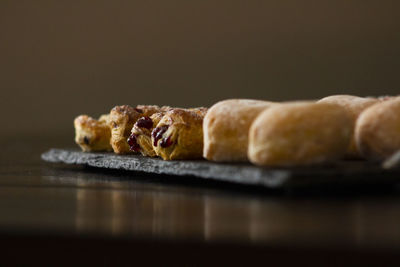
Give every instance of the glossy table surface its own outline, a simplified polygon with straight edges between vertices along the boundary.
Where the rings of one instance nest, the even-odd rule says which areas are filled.
[[[79,243],[102,240],[112,240],[114,249],[118,242],[126,242],[137,247],[162,250],[179,243],[180,249],[196,244],[196,249],[219,248],[234,251],[260,251],[264,253],[281,251],[296,251],[344,253],[361,253],[363,258],[380,253],[394,255],[400,251],[400,192],[397,187],[359,189],[355,188],[331,191],[327,188],[310,191],[295,192],[260,190],[256,188],[236,186],[222,183],[206,182],[190,177],[176,177],[129,172],[123,172],[42,162],[40,158],[41,153],[52,147],[74,147],[69,137],[60,136],[16,136],[1,138],[0,184],[0,233],[4,240],[34,244],[39,240],[51,240],[61,244],[75,241]]]

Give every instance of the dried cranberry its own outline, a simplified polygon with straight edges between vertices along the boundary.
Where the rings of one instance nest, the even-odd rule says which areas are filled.
[[[163,149],[164,148],[171,146],[173,143],[172,139],[171,141],[171,136],[170,136],[168,137],[167,137],[161,140],[160,145]]]
[[[128,143],[130,147],[130,150],[137,152],[141,151],[140,150],[140,147],[137,142],[137,138],[135,137],[138,137],[134,134],[131,134],[127,140]]]
[[[90,139],[86,136],[84,136],[83,140],[86,145],[89,145],[90,141]]]
[[[143,117],[139,119],[136,123],[137,126],[142,128],[151,129],[153,126],[153,121],[148,117]]]
[[[165,125],[163,126],[162,126],[155,128],[152,132],[152,136],[154,140],[154,146],[157,146],[157,143],[159,139],[161,139],[163,134],[168,130],[169,126]]]
[[[143,113],[143,110],[138,108],[134,108],[135,111],[139,113]]]

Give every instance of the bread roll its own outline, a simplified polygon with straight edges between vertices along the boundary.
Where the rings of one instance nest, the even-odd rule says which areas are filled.
[[[356,124],[355,135],[357,147],[363,156],[368,159],[375,160],[382,160],[390,156],[396,151],[400,150],[400,97],[395,97],[369,107],[359,117]]]
[[[266,110],[259,115],[252,125],[249,132],[249,140],[248,157],[252,163],[263,166],[291,166],[321,163],[335,160],[343,157],[349,145],[352,131],[352,121],[347,112],[340,106],[328,103],[302,102],[292,102],[273,106]]]
[[[260,100],[236,99],[231,99],[219,102],[213,105],[206,114],[203,125],[204,133],[204,144],[203,157],[209,160],[222,162],[241,161],[247,161],[248,133],[251,124],[256,117],[261,112],[272,105],[274,103]]]
[[[365,98],[356,96],[348,95],[332,95],[334,96],[329,96],[317,101],[323,103],[330,103],[339,105],[343,107],[348,113],[352,121],[353,129],[354,129],[357,119],[363,110],[381,101],[376,98],[369,97]],[[362,156],[358,150],[356,145],[354,132],[348,149],[346,153],[348,157],[353,158],[359,158]]]

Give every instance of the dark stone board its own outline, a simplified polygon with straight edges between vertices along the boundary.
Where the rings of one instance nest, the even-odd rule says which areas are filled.
[[[138,155],[119,155],[112,153],[91,153],[83,152],[72,149],[51,149],[41,155],[42,159],[48,162],[85,165],[100,168],[118,169],[122,170],[143,172],[157,174],[164,174],[180,176],[196,177],[206,180],[215,180],[224,182],[273,188],[306,186],[369,185],[387,184],[392,185],[400,182],[400,169],[398,168],[387,170],[383,169],[380,164],[363,161],[342,161],[327,165],[314,166],[291,168],[265,168],[252,165],[249,163],[217,163],[204,160],[187,160],[165,161],[158,158],[151,158]]]

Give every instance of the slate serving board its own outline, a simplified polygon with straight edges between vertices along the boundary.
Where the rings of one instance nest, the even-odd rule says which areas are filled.
[[[341,161],[330,165],[303,167],[299,168],[264,168],[255,166],[248,163],[233,164],[217,163],[204,160],[192,160],[166,161],[156,158],[144,157],[140,155],[118,155],[111,153],[89,153],[71,149],[51,149],[41,155],[42,159],[48,162],[85,165],[100,168],[117,169],[131,171],[133,179],[135,171],[157,174],[163,174],[201,178],[205,181],[210,180],[215,180],[224,182],[273,188],[304,186],[355,185],[395,184],[400,182],[400,168],[387,170],[383,169],[380,164],[376,164],[364,161]]]

